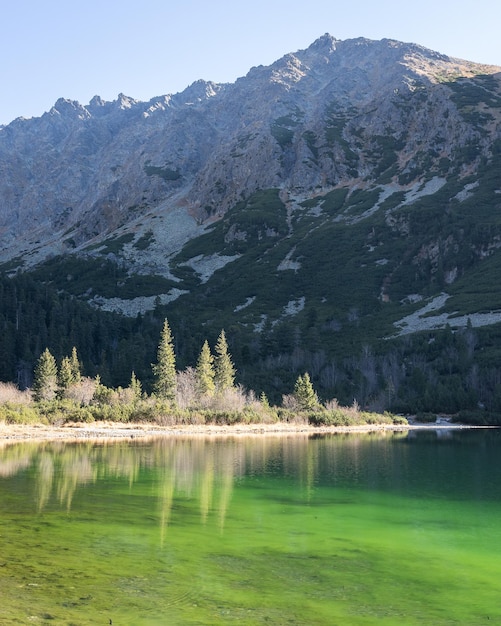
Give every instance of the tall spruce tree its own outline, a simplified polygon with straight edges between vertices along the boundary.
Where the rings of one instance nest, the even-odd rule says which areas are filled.
[[[59,368],[58,377],[58,393],[59,397],[64,398],[67,391],[71,385],[78,384],[81,380],[80,365],[75,347],[73,347],[71,357],[63,357]]]
[[[215,347],[215,376],[214,380],[217,393],[220,393],[234,386],[234,381],[236,372],[229,353],[225,333],[222,329]]]
[[[313,387],[309,374],[305,373],[302,377],[301,374],[296,381],[294,389],[294,397],[300,408],[305,410],[309,410],[313,409],[319,405],[318,397]]]
[[[80,383],[81,379],[81,368],[79,359],[77,353],[76,347],[73,347],[70,359],[70,363],[72,378],[72,384]]]
[[[204,395],[212,396],[215,391],[215,382],[214,359],[207,340],[205,340],[199,356],[195,372],[196,376],[197,394]]]
[[[66,392],[71,385],[75,382],[74,380],[70,357],[65,356],[62,360],[59,368],[58,377],[58,393],[60,397],[64,397]]]
[[[155,380],[154,385],[154,391],[157,396],[162,399],[171,402],[175,402],[176,390],[176,377],[175,354],[171,331],[167,319],[165,319],[157,352],[157,363],[152,365]]]
[[[47,348],[46,348],[39,358],[34,373],[34,380],[33,385],[34,397],[36,401],[53,400],[56,396],[58,384],[58,374],[56,361],[54,357]]]

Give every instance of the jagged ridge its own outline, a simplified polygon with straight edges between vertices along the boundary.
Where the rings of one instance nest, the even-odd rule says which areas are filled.
[[[229,86],[198,81],[181,93],[139,102],[120,94],[114,103],[95,98],[86,106],[61,98],[42,118],[17,120],[0,131],[0,179],[2,260],[17,258],[28,265],[52,254],[80,251],[113,235],[133,234],[137,241],[152,229],[152,247],[130,257],[130,266],[169,275],[169,268],[159,260],[177,251],[186,240],[200,233],[200,224],[222,217],[235,203],[261,189],[278,187],[303,198],[325,193],[339,186],[366,187],[381,179],[383,151],[393,150],[397,156],[394,176],[405,174],[409,183],[422,179],[424,155],[434,154],[432,168],[442,159],[452,159],[471,142],[478,140],[479,156],[486,155],[497,131],[493,126],[486,134],[467,121],[451,100],[451,81],[484,73],[494,74],[499,68],[488,68],[449,58],[415,45],[388,40],[377,42],[361,39],[341,42],[326,34],[306,49],[284,57],[268,67],[257,67]],[[178,218],[184,224],[180,238],[170,236]]]

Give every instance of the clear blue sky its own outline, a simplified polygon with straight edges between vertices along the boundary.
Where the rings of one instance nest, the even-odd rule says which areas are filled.
[[[43,115],[60,96],[87,104],[94,94],[113,101],[120,92],[140,100],[180,91],[199,78],[221,82],[232,82],[255,65],[267,65],[289,52],[308,47],[315,39],[327,32],[341,40],[362,36],[372,39],[390,38],[420,44],[448,55],[501,66],[501,0],[422,0],[411,2],[399,0],[254,0],[247,2],[231,0],[86,0],[82,3],[65,0],[17,0],[2,3],[0,10],[0,48],[2,61],[0,67],[0,124],[5,124],[20,116],[29,117]]]

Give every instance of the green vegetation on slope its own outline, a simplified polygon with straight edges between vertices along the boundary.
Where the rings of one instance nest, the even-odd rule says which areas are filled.
[[[30,273],[2,280],[1,316],[6,330],[2,340],[5,357],[0,374],[2,380],[15,380],[32,367],[46,345],[59,357],[75,344],[90,374],[100,371],[106,384],[123,385],[133,369],[149,390],[152,383],[150,368],[156,349],[155,339],[164,317],[168,317],[174,331],[179,368],[195,363],[205,339],[214,344],[221,327],[225,328],[241,384],[277,402],[302,372],[309,371],[321,399],[335,398],[348,405],[355,399],[363,407],[409,411],[455,411],[483,406],[490,411],[501,411],[501,395],[496,382],[498,374],[497,327],[450,332],[446,329],[397,338],[394,323],[423,305],[408,298],[412,293],[426,299],[445,291],[450,295],[444,311],[468,314],[501,308],[497,286],[500,265],[498,245],[501,234],[498,172],[501,165],[501,144],[494,141],[491,158],[483,158],[474,173],[460,177],[461,162],[434,194],[418,194],[407,204],[405,191],[398,191],[382,199],[383,188],[376,182],[370,189],[339,188],[306,200],[288,212],[276,189],[261,190],[237,204],[205,234],[187,243],[169,266],[180,282],[174,283],[163,278],[132,276],[109,259],[68,257],[52,259]],[[124,298],[165,293],[175,286],[190,293],[133,321],[94,310],[64,293],[83,298],[95,295]],[[191,259],[224,255],[232,260],[203,282],[189,265]]]

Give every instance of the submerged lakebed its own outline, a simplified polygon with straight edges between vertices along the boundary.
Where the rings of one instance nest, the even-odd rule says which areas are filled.
[[[107,624],[134,626],[172,624],[326,624],[464,624],[501,623],[499,581],[501,574],[501,431],[428,429],[348,434],[304,434],[244,437],[168,437],[77,442],[57,441],[21,441],[0,446],[0,554],[0,624],[60,624],[76,626]]]

